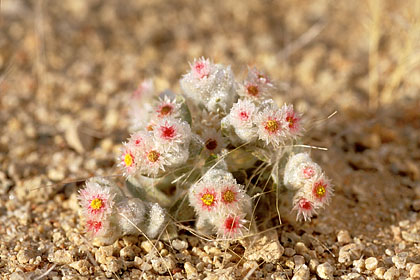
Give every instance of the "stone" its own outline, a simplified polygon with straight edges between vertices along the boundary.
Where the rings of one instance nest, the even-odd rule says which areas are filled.
[[[24,264],[29,262],[31,259],[35,258],[35,255],[33,251],[27,249],[23,249],[19,251],[17,255],[17,259],[20,264]]]
[[[408,253],[406,252],[402,252],[392,257],[392,261],[397,269],[404,269],[405,267],[408,255]]]
[[[377,268],[378,262],[378,260],[374,257],[370,257],[365,260],[365,268],[368,270],[373,271]]]
[[[292,248],[285,248],[284,253],[285,256],[290,257],[291,257],[296,254],[296,251]]]
[[[414,279],[420,279],[420,264],[415,264],[411,267],[410,272],[410,277]]]
[[[95,258],[97,262],[101,264],[105,264],[108,262],[107,259],[109,257],[113,255],[113,246],[111,245],[107,246],[101,246],[95,253]]]
[[[363,270],[365,266],[365,263],[363,259],[358,259],[353,261],[353,266],[358,273],[361,273]]]
[[[341,244],[347,244],[351,242],[352,242],[351,236],[347,230],[342,230],[337,233],[337,241]]]
[[[376,268],[374,272],[375,276],[377,276],[377,278],[382,279],[384,279],[384,275],[386,271],[386,268],[382,267],[377,267],[379,268]]]
[[[412,202],[412,206],[413,210],[419,212],[420,210],[420,199],[417,199]]]
[[[196,279],[198,275],[197,270],[190,262],[186,262],[184,265],[184,268],[188,279]]]
[[[164,274],[168,272],[168,271],[172,271],[175,267],[175,263],[172,257],[157,257],[159,258],[152,259],[151,262],[153,268],[156,272],[160,274]]]
[[[310,272],[308,267],[304,264],[303,264],[296,270],[292,278],[292,280],[309,280]]]
[[[69,266],[73,268],[78,271],[81,275],[85,276],[90,274],[90,270],[91,266],[90,262],[89,262],[86,260],[78,260],[80,261],[76,261],[69,264]]]
[[[305,258],[301,255],[295,255],[293,258],[295,266],[295,269],[297,269],[304,264],[305,264]]]
[[[188,243],[185,241],[177,239],[176,239],[172,241],[172,246],[175,250],[180,251],[181,251],[188,248]]]
[[[265,234],[261,237],[257,236],[249,238],[243,244],[245,248],[244,257],[248,260],[254,260],[256,261],[263,260],[268,263],[273,263],[278,261],[284,252],[284,248],[280,243],[278,239],[277,233],[274,229]]]
[[[316,269],[317,275],[322,279],[333,279],[334,267],[330,264],[327,262],[324,263],[319,265],[318,265]]]
[[[319,263],[319,261],[315,259],[311,259],[309,262],[309,267],[311,272],[316,272],[316,268],[318,267]]]
[[[67,126],[65,132],[65,139],[68,145],[75,150],[80,154],[82,154],[92,149],[94,142],[94,141],[93,137],[84,132],[81,126],[75,123],[70,122]]]
[[[67,264],[69,264],[73,262],[73,256],[70,251],[64,250],[59,250],[55,252],[54,251],[52,262],[53,262],[60,265]]]
[[[133,260],[135,256],[137,256],[140,252],[140,248],[134,245],[130,246],[127,246],[121,249],[120,252],[120,256],[125,260]]]
[[[402,238],[407,241],[410,242],[416,243],[420,243],[420,233],[414,232],[415,233],[410,233],[406,231],[402,231]]]
[[[397,269],[394,267],[392,267],[388,269],[384,274],[384,276],[383,276],[385,280],[391,280],[396,279],[396,278],[399,274]]]
[[[352,260],[359,259],[361,255],[362,251],[362,247],[358,244],[352,243],[342,247],[339,252],[339,256],[338,260],[340,263],[344,263],[349,264]]]

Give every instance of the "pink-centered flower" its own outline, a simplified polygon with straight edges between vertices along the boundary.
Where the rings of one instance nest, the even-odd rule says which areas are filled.
[[[251,101],[247,99],[243,99],[245,100],[238,100],[238,102],[233,105],[230,112],[228,116],[230,123],[236,128],[249,127],[253,126],[253,121],[257,110],[255,104]]]
[[[294,111],[293,106],[294,105],[288,105],[284,104],[282,108],[284,119],[283,121],[285,122],[288,133],[291,137],[293,137],[300,136],[302,132],[301,121],[301,117],[298,113]]]
[[[189,200],[191,205],[195,210],[198,215],[206,215],[215,211],[219,203],[220,197],[219,199],[219,194],[215,187],[210,183],[204,181],[200,181],[192,186],[189,193]]]
[[[245,225],[247,221],[244,218],[245,215],[241,213],[240,214],[232,213],[220,213],[214,220],[214,224],[217,231],[218,236],[224,239],[232,239],[237,238],[243,236],[246,229]]]
[[[304,197],[299,197],[299,195],[297,195],[298,197],[294,199],[294,205],[293,210],[297,211],[297,220],[299,221],[303,219],[305,221],[309,220],[310,221],[312,217],[316,212],[314,203],[308,199]]]
[[[191,129],[188,123],[174,118],[165,118],[158,120],[153,129],[153,133],[156,144],[162,147],[165,151],[171,150],[178,149],[180,144],[190,143],[189,142],[192,136]]]
[[[210,60],[203,57],[197,60],[195,58],[194,61],[191,65],[191,72],[194,78],[199,79],[207,78],[210,75],[212,64]]]

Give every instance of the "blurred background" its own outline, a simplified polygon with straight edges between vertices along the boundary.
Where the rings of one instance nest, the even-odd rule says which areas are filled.
[[[231,65],[238,77],[244,77],[248,66],[255,66],[268,74],[277,84],[280,101],[293,102],[308,119],[317,121],[308,131],[307,144],[326,147],[328,151],[313,151],[314,156],[336,183],[336,196],[327,215],[320,217],[304,229],[312,232],[314,227],[328,239],[328,234],[347,227],[353,236],[381,236],[384,247],[401,241],[401,237],[394,227],[401,221],[412,221],[399,231],[420,230],[420,225],[415,224],[420,204],[420,1],[375,0],[361,1],[306,0],[258,1],[223,0],[206,1],[188,0],[171,1],[115,0],[104,1],[93,0],[0,0],[0,183],[1,207],[11,212],[23,201],[29,210],[52,199],[61,203],[75,195],[75,184],[62,183],[95,175],[110,175],[119,173],[114,167],[121,143],[128,136],[126,116],[127,99],[144,78],[154,78],[158,89],[179,90],[178,78],[190,68],[188,63],[200,56],[211,58],[217,63]],[[333,118],[325,119],[335,111],[339,112]],[[67,210],[58,208],[58,217]],[[35,216],[27,222],[39,221]],[[74,210],[66,214],[76,216]],[[2,212],[5,220],[11,218]]]

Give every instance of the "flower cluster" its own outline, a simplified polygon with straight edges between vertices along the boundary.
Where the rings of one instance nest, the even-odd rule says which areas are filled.
[[[81,190],[79,198],[88,229],[96,236],[108,242],[121,235],[143,233],[151,237],[157,236],[165,224],[167,211],[174,219],[189,221],[196,215],[196,227],[199,231],[215,235],[224,239],[234,239],[242,236],[251,229],[255,231],[257,227],[249,222],[255,220],[252,213],[258,213],[259,200],[274,201],[269,196],[277,195],[275,199],[280,200],[285,192],[276,191],[282,188],[293,193],[292,208],[297,211],[297,219],[310,220],[317,211],[328,204],[333,194],[332,185],[318,164],[312,161],[308,153],[302,153],[301,137],[305,133],[301,114],[290,104],[278,105],[273,98],[276,90],[275,85],[269,77],[255,68],[248,68],[248,74],[242,79],[236,79],[230,67],[214,63],[210,59],[200,58],[192,62],[188,71],[180,80],[181,94],[176,94],[168,90],[157,94],[152,80],[145,80],[132,95],[129,103],[130,137],[123,144],[117,161],[126,182],[123,190],[106,180],[98,178],[87,181],[85,189]],[[259,198],[254,202],[250,196]],[[271,215],[262,218],[270,219]],[[185,203],[187,197],[190,203]]]
[[[128,197],[113,183],[101,177],[94,177],[86,182],[85,188],[81,189],[79,193],[79,201],[81,208],[82,215],[86,220],[87,231],[104,243],[112,243],[117,238],[123,235],[138,235],[142,233],[146,233],[151,237],[155,237],[164,226],[166,218],[164,210],[157,204],[153,204],[142,201],[138,198]]]
[[[191,205],[195,210],[198,217],[201,221],[205,221],[211,224],[219,236],[226,239],[231,239],[243,235],[246,221],[245,218],[246,214],[250,212],[251,204],[250,197],[246,194],[242,185],[238,184],[232,174],[226,171],[219,169],[215,169],[209,171],[202,177],[200,181],[191,186],[189,193],[189,200]]]
[[[333,194],[333,188],[330,181],[322,171],[321,167],[317,163],[313,162],[308,153],[298,153],[290,157],[286,165],[284,173],[284,185],[288,188],[295,191],[293,202],[294,206],[293,209],[297,211],[297,215],[298,219],[310,220],[316,210],[322,208],[328,204]]]

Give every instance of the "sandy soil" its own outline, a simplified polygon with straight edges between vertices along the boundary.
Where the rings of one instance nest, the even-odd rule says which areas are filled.
[[[236,0],[210,1],[153,1],[41,0],[37,1],[3,0],[1,4],[0,46],[0,273],[3,279],[185,279],[420,279],[420,74],[419,61],[420,7],[417,1],[291,1],[240,1]],[[308,120],[319,120],[307,134],[306,144],[327,147],[328,151],[313,150],[312,154],[336,184],[336,194],[330,206],[309,223],[297,223],[292,215],[284,214],[282,225],[256,236],[252,244],[244,242],[225,247],[219,243],[202,240],[183,229],[175,240],[164,239],[154,244],[160,255],[145,238],[125,237],[110,246],[96,246],[87,240],[79,217],[76,195],[85,178],[96,175],[109,176],[123,184],[115,163],[121,143],[127,136],[126,99],[144,78],[155,77],[158,89],[180,89],[177,80],[188,67],[188,61],[200,56],[211,57],[218,63],[231,64],[236,73],[243,74],[248,64],[263,69],[279,84],[279,99],[294,103]],[[333,118],[325,119],[334,111],[338,112]]]

